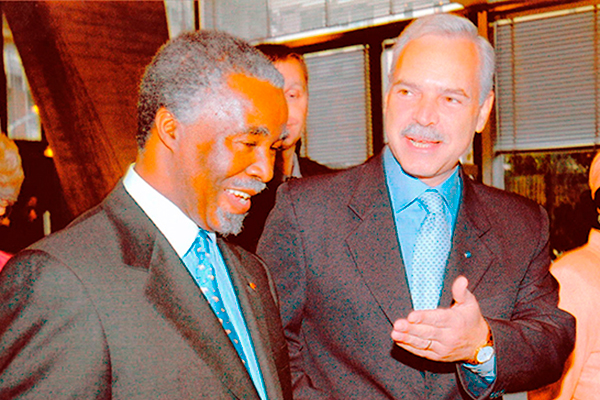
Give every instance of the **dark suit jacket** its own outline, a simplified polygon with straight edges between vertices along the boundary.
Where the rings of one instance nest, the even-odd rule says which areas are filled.
[[[276,172],[274,177],[268,184],[265,190],[258,195],[253,197],[251,201],[251,208],[249,213],[245,219],[242,232],[235,236],[229,236],[227,240],[232,243],[236,244],[251,252],[255,253],[258,241],[263,231],[266,219],[275,205],[276,191],[283,181],[283,177]],[[299,157],[298,159],[300,170],[302,177],[306,177],[334,172],[335,170],[314,161],[309,158]]]
[[[469,399],[463,388],[467,383],[461,364],[434,362],[414,356],[394,344],[390,337],[393,322],[408,315],[413,310],[382,165],[382,157],[378,156],[362,165],[340,173],[290,182],[280,187],[275,208],[269,217],[257,251],[271,269],[278,288],[283,323],[290,351],[295,399],[311,399],[332,397],[338,399]],[[574,343],[574,324],[571,316],[557,309],[557,283],[548,272],[549,263],[547,215],[540,206],[521,197],[475,183],[463,175],[464,187],[444,283],[441,306],[449,307],[452,301],[451,284],[459,274],[466,276],[493,333],[497,355],[497,380],[481,397],[498,397],[505,391],[523,391],[557,379]]]
[[[135,399],[260,399],[249,375],[210,307],[170,244],[119,184],[103,203],[85,214],[66,229],[35,244],[12,259],[0,274],[0,398],[60,399],[64,398]],[[218,243],[229,271],[252,338],[270,399],[291,399],[288,357],[271,281],[262,264],[256,257],[219,239]]]

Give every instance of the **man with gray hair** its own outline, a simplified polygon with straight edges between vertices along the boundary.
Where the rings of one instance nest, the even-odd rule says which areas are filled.
[[[460,399],[501,397],[504,392],[521,392],[557,380],[574,343],[574,319],[557,308],[557,283],[549,273],[548,218],[542,207],[528,200],[472,181],[461,169],[459,159],[468,151],[475,133],[483,131],[493,104],[494,51],[470,21],[457,16],[438,14],[418,19],[408,26],[397,41],[385,104],[384,125],[389,142],[381,154],[355,168],[330,175],[285,183],[281,188],[257,250],[270,267],[279,291],[283,324],[290,352],[295,399]]]
[[[288,353],[275,300],[275,287],[261,260],[240,248],[226,244],[220,236],[238,232],[253,196],[272,178],[275,153],[281,142],[288,114],[283,91],[283,78],[262,54],[244,42],[224,33],[205,31],[185,34],[163,45],[147,68],[140,87],[138,110],[138,157],[119,184],[99,206],[87,212],[67,228],[35,244],[12,258],[0,275],[0,398],[165,399],[291,399]]]

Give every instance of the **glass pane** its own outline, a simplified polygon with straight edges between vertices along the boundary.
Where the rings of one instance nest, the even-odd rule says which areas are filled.
[[[359,21],[374,19],[380,17],[386,16],[390,14],[390,4],[389,0],[353,0],[349,1],[339,0],[328,0],[327,10],[328,26],[348,24]]]
[[[224,31],[248,41],[262,39],[269,37],[267,24],[268,20],[268,9],[267,0],[206,0],[200,2],[201,8],[201,27],[204,29],[215,29]]]
[[[195,31],[195,26],[194,5],[193,0],[164,0],[169,33],[169,37],[173,38],[184,32]]]
[[[41,141],[41,130],[38,109],[33,100],[19,54],[13,40],[6,20],[3,17],[4,47],[4,61],[7,80],[8,120],[8,136],[13,139],[35,141]]]
[[[269,0],[270,37],[275,37],[294,33],[303,32],[324,27],[325,25],[325,0]]]
[[[366,68],[365,50],[363,46],[358,46],[305,55],[310,77],[309,82],[310,100],[306,134],[303,138],[302,145],[303,154],[318,162],[334,168],[343,168],[362,163],[370,156],[370,141],[371,134],[369,122],[370,102],[365,72]]]
[[[512,24],[498,22],[496,26],[497,72],[498,135],[495,145],[496,151],[535,150],[590,146],[600,143],[596,117],[598,73],[598,33],[594,11],[578,12],[574,11],[569,14],[516,22]]]
[[[596,151],[592,150],[574,151],[535,152],[504,155],[504,178],[506,190],[520,194],[535,201],[545,207],[549,214],[551,227],[551,248],[555,256],[584,244],[587,240],[588,234],[596,215],[588,183],[588,174],[590,165]]]

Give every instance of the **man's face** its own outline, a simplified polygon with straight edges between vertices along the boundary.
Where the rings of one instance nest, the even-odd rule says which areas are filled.
[[[406,173],[421,180],[430,186],[435,186],[441,183],[449,176],[461,157],[468,149],[476,131],[481,131],[485,126],[493,101],[493,94],[489,95],[481,107],[479,103],[479,62],[476,44],[467,39],[457,38],[447,38],[435,35],[427,35],[408,43],[402,52],[392,76],[392,84],[387,95],[385,114],[385,129],[389,142],[390,149]]]
[[[173,149],[178,186],[178,206],[201,227],[207,230],[227,234],[239,232],[244,218],[250,207],[250,197],[260,192],[272,177],[275,153],[287,119],[287,109],[283,92],[269,83],[241,74],[229,76],[227,86],[232,91],[214,106],[205,108],[195,123],[181,126],[183,134]]]
[[[287,129],[288,135],[282,144],[283,149],[296,145],[305,129],[308,109],[308,96],[307,81],[301,66],[298,60],[291,58],[273,63],[277,69],[283,76],[285,81],[284,92],[288,107],[288,114]]]

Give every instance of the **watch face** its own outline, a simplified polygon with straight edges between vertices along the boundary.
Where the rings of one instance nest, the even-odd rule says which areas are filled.
[[[482,348],[481,348],[476,357],[478,362],[480,363],[484,363],[490,360],[494,354],[494,348],[491,346],[486,346]]]

